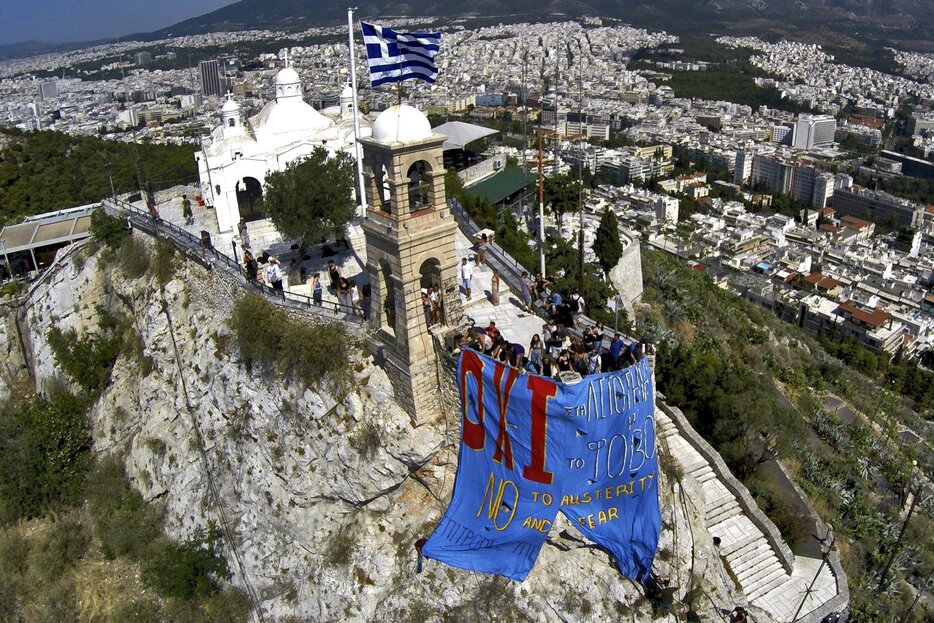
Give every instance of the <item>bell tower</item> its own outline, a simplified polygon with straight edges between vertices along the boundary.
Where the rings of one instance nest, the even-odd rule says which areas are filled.
[[[457,225],[446,204],[442,147],[445,136],[433,134],[427,118],[418,110],[408,105],[396,105],[382,112],[374,122],[371,137],[358,139],[362,147],[365,190],[368,206],[363,228],[366,237],[367,265],[371,287],[370,325],[378,337],[390,364],[388,368],[398,400],[409,413],[415,426],[428,422],[440,414],[439,388],[433,339],[429,332],[430,317],[423,306],[422,289],[437,288],[442,308],[442,324],[457,325],[461,319],[454,240]]]

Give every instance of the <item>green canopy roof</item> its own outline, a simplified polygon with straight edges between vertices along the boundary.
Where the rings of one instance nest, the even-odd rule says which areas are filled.
[[[481,182],[466,189],[468,193],[478,198],[485,199],[495,205],[514,194],[527,185],[536,181],[537,177],[536,173],[526,172],[518,168],[507,168]]]

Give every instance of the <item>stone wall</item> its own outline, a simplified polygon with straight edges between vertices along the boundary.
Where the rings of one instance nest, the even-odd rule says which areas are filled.
[[[610,280],[619,293],[623,305],[629,315],[631,321],[634,317],[634,311],[633,306],[643,292],[643,282],[641,264],[641,246],[638,238],[630,234],[621,234],[622,241],[625,245],[620,259],[616,266],[610,270],[609,275]]]

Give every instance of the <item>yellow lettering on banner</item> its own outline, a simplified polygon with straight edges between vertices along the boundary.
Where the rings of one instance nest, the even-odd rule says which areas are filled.
[[[581,503],[585,504],[589,504],[592,500],[592,496],[589,492],[585,492],[581,497]]]
[[[598,512],[598,524],[601,525],[607,522],[607,515],[605,511],[602,510]]]
[[[618,519],[618,511],[617,507],[612,507],[608,508],[608,520]]]
[[[545,534],[549,531],[552,524],[551,520],[543,519],[538,519],[530,517],[527,517],[523,522],[522,526],[539,532]]]
[[[484,505],[489,497],[487,512],[487,516],[492,522],[495,528],[499,531],[504,531],[510,524],[513,519],[517,509],[519,498],[519,494],[518,487],[511,481],[505,480],[501,480],[497,491],[495,476],[491,473],[479,508],[477,512],[478,519],[483,511]],[[512,487],[513,499],[511,504],[504,504],[503,500],[507,487]],[[510,512],[508,517],[503,525],[498,524],[499,515],[504,507]]]

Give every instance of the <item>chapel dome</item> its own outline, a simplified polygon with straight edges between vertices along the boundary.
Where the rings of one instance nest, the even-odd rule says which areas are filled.
[[[275,101],[268,103],[255,118],[251,120],[256,131],[264,135],[273,134],[297,134],[316,133],[333,125],[332,121],[300,99]]]
[[[275,85],[292,84],[300,82],[300,78],[296,70],[290,67],[286,67],[278,72],[275,78]]]
[[[224,113],[234,113],[240,111],[240,107],[238,103],[231,98],[226,101],[222,107],[221,111]]]
[[[383,143],[410,142],[422,140],[431,136],[432,132],[431,126],[426,116],[419,110],[406,104],[392,106],[379,114],[372,127],[372,139]]]

